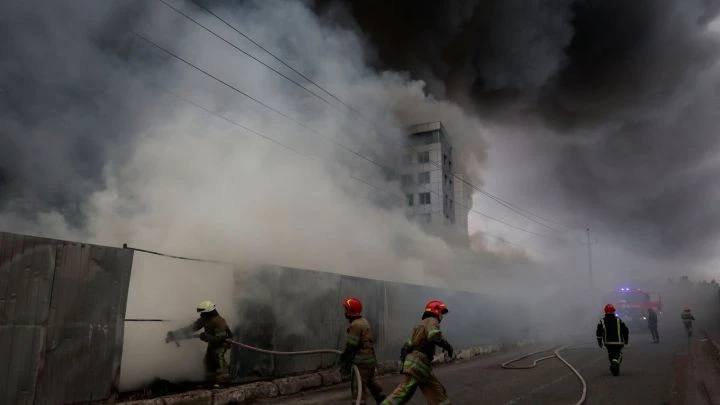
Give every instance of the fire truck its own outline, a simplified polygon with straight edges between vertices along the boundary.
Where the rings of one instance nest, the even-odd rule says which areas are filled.
[[[616,313],[626,324],[632,332],[649,332],[647,325],[647,321],[648,309],[652,309],[658,314],[662,314],[662,303],[661,294],[656,292],[646,292],[639,289],[627,287],[622,287],[617,290],[605,294],[605,303],[610,303],[614,305],[616,309]]]

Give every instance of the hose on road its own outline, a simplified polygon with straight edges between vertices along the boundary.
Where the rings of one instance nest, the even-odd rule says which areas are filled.
[[[279,351],[263,349],[245,344],[241,342],[233,340],[227,340],[228,343],[243,348],[261,353],[272,355],[289,356],[325,354],[334,354],[339,355],[343,353],[340,350],[332,349],[321,349],[301,351]],[[352,371],[353,377],[357,386],[357,396],[355,400],[355,405],[360,405],[361,403],[363,391],[362,386],[362,379],[360,375],[359,370],[356,365],[352,365]]]
[[[585,403],[587,394],[587,384],[585,380],[576,368],[571,365],[567,360],[560,355],[560,351],[567,349],[567,347],[563,346],[555,349],[552,355],[545,356],[534,360],[532,364],[523,366],[509,366],[511,364],[519,361],[553,349],[540,350],[512,359],[501,364],[501,367],[505,369],[528,369],[535,368],[539,362],[550,359],[555,358],[559,360],[573,372],[582,385],[582,394],[579,400],[572,405],[581,405]]]

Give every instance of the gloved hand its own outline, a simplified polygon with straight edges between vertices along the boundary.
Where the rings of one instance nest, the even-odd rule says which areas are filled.
[[[209,340],[208,335],[204,332],[202,332],[199,336],[200,339],[204,342],[208,342]]]
[[[177,340],[174,332],[172,331],[167,332],[165,342],[165,343],[169,343],[169,342]]]
[[[448,357],[452,359],[454,354],[454,350],[452,346],[449,343],[445,349],[446,353],[447,353]]]
[[[401,349],[401,351],[400,358],[403,359],[411,352],[411,348],[408,346],[404,345]]]

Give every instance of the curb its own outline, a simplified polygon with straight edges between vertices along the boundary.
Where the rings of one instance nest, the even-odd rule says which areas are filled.
[[[230,388],[209,390],[198,390],[156,398],[123,402],[119,402],[118,405],[240,405],[250,400],[272,398],[294,394],[309,389],[339,384],[343,382],[340,371],[336,369],[298,376],[279,378],[271,381],[246,384]],[[456,359],[465,360],[505,351],[512,348],[519,348],[533,343],[530,341],[520,341],[510,345],[500,344],[473,347],[457,351]],[[383,375],[399,373],[401,365],[399,361],[379,361],[377,367],[378,375]],[[435,356],[433,361],[437,363],[445,363],[450,361],[442,353]]]

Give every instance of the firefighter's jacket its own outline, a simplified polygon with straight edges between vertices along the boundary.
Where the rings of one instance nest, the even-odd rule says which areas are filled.
[[[599,321],[596,330],[596,336],[599,344],[610,345],[626,345],[629,341],[629,331],[626,325],[620,318],[613,314],[608,314]]]
[[[360,367],[370,367],[376,365],[376,360],[374,346],[374,337],[369,322],[364,317],[360,317],[352,319],[347,329],[346,343],[344,352],[341,356],[341,361],[354,364]]]
[[[427,317],[416,325],[411,338],[405,342],[403,349],[403,353],[408,353],[405,357],[403,364],[403,372],[412,376],[421,381],[425,381],[432,373],[431,363],[434,357],[437,346],[452,352],[452,347],[444,338],[439,327],[440,322],[438,318],[434,317]]]
[[[219,314],[208,318],[200,317],[190,325],[180,330],[181,333],[190,334],[204,328],[205,337],[206,336],[209,349],[220,348],[229,348],[231,345],[224,340],[231,339],[233,335],[225,319]]]
[[[652,328],[657,327],[658,321],[657,315],[654,311],[648,313],[648,326]]]
[[[689,312],[684,312],[681,314],[681,318],[685,325],[691,325],[693,320],[695,320],[694,316]]]

